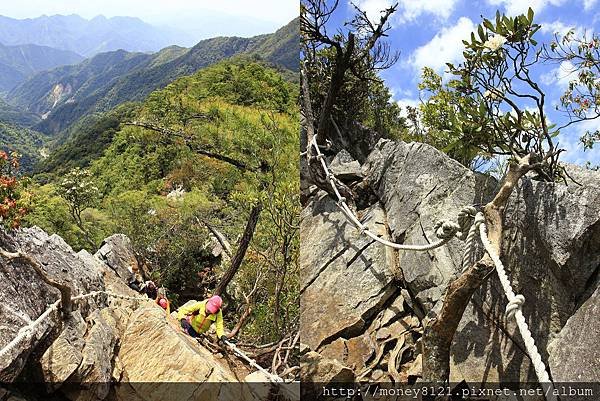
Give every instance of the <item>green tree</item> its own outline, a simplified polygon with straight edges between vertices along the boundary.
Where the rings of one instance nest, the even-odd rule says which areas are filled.
[[[470,134],[471,140],[465,140],[469,135],[465,133],[465,128],[462,124],[460,114],[463,109],[477,106],[477,99],[465,95],[459,90],[462,83],[458,80],[452,80],[444,84],[441,76],[437,74],[431,68],[425,67],[422,72],[421,81],[418,86],[421,93],[422,102],[417,109],[409,110],[409,116],[412,123],[412,135],[407,135],[409,139],[429,144],[443,151],[464,165],[476,169],[478,162],[478,156],[489,155],[480,148],[475,138],[487,134],[480,131],[478,135]],[[477,126],[474,131],[481,129]]]
[[[600,36],[594,32],[589,36],[585,33],[578,38],[572,29],[563,36],[555,35],[555,40],[551,42],[549,46],[545,46],[542,55],[543,59],[555,63],[559,63],[568,71],[570,80],[567,88],[561,98],[561,103],[556,109],[565,112],[569,119],[561,128],[565,128],[575,123],[582,121],[594,120],[600,117]],[[580,139],[585,149],[592,149],[594,145],[600,142],[600,130],[587,130]]]
[[[68,204],[71,217],[82,232],[87,243],[95,250],[96,245],[92,238],[88,228],[86,227],[82,218],[82,211],[97,204],[99,200],[100,196],[99,190],[95,185],[89,170],[76,167],[69,172],[65,176],[61,181],[58,188],[58,194],[66,200]]]

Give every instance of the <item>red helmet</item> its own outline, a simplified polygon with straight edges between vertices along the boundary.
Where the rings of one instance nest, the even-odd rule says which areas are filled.
[[[222,300],[220,296],[216,295],[210,298],[209,298],[206,304],[206,309],[210,314],[214,314],[218,312],[221,309],[222,305]]]

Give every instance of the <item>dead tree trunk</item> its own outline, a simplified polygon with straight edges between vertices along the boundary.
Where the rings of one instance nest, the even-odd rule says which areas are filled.
[[[235,275],[241,265],[254,234],[259,217],[263,207],[260,203],[253,207],[251,211],[243,234],[240,240],[235,254],[231,261],[231,265],[222,278],[214,292],[215,295],[219,295],[223,293],[228,285]]]
[[[483,258],[478,261],[448,286],[440,313],[436,316],[427,316],[424,323],[423,350],[423,381],[438,384],[448,384],[450,372],[450,350],[455,332],[473,293],[482,285],[494,270],[495,266],[486,253]],[[511,164],[502,186],[493,200],[484,207],[484,212],[488,233],[488,237],[496,253],[500,255],[503,225],[503,215],[504,209],[513,190],[522,176],[536,166],[531,164],[529,155]]]
[[[0,249],[0,255],[9,260],[19,260],[32,267],[45,283],[59,290],[61,294],[61,310],[64,317],[68,317],[72,311],[71,294],[71,288],[50,278],[35,259],[28,255],[20,251],[16,252],[10,252]]]

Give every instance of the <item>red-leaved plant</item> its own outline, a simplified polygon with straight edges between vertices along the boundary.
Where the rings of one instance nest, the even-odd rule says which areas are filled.
[[[19,156],[15,151],[10,154],[0,149],[0,224],[7,228],[15,229],[19,227],[23,216],[27,213],[27,209],[20,204],[20,184],[17,177],[19,168]]]

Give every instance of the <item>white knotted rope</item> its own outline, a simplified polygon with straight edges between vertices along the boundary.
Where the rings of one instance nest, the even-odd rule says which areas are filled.
[[[59,308],[61,301],[59,300],[49,306],[36,320],[21,328],[15,338],[0,350],[0,360],[4,360],[7,354],[22,342],[22,341],[31,339],[36,335],[39,327],[51,314]],[[136,301],[146,301],[150,298],[134,297],[126,296],[106,291],[92,291],[92,292],[85,294],[72,297],[71,301],[81,300],[88,298],[96,297],[103,294],[115,298]]]
[[[466,208],[461,211],[462,215],[459,212],[459,223],[446,220],[439,221],[435,224],[434,229],[438,240],[432,243],[420,245],[414,244],[400,244],[383,239],[370,231],[357,217],[348,206],[346,198],[341,195],[337,187],[335,175],[329,169],[325,161],[325,157],[322,153],[316,141],[316,135],[312,141],[312,145],[315,150],[317,160],[319,160],[328,181],[337,199],[337,205],[346,217],[358,230],[374,240],[384,245],[398,250],[419,251],[429,251],[441,247],[449,241],[455,236],[462,238],[469,229],[471,224],[472,219],[466,218],[461,219],[461,216],[468,216],[471,211],[471,207]]]
[[[264,374],[271,382],[276,383],[284,383],[284,380],[280,377],[267,371],[267,370],[262,367],[255,361],[249,357],[242,351],[233,343],[229,341],[225,340],[224,343],[231,348],[233,352],[250,364],[252,366]]]
[[[478,224],[481,241],[486,251],[492,260],[494,264],[501,284],[508,301],[506,309],[506,316],[510,318],[514,317],[515,320],[524,342],[526,350],[532,362],[537,377],[540,384],[545,387],[546,399],[551,400],[556,400],[554,393],[554,386],[547,372],[546,367],[536,346],[535,342],[522,311],[522,307],[524,303],[525,299],[523,295],[514,293],[509,279],[506,273],[504,266],[489,240],[487,236],[487,229],[485,223]],[[476,222],[484,219],[483,213],[479,212],[477,215]]]
[[[538,381],[544,389],[547,400],[556,400],[554,393],[554,386],[547,372],[546,367],[536,346],[533,337],[522,312],[522,306],[526,298],[519,294],[515,295],[502,263],[489,241],[483,213],[476,213],[476,209],[469,205],[460,211],[458,217],[458,224],[445,219],[435,224],[434,229],[439,240],[433,243],[424,245],[408,245],[391,242],[376,236],[365,227],[347,205],[345,198],[341,196],[336,184],[336,179],[329,169],[314,135],[311,143],[326,175],[327,180],[331,186],[338,201],[337,204],[349,221],[353,223],[360,232],[386,246],[401,250],[420,251],[432,250],[443,245],[455,236],[466,241],[466,244],[462,262],[462,272],[466,271],[471,265],[475,249],[475,245],[478,230],[481,241],[494,264],[504,291],[509,302],[506,308],[506,314],[508,318],[514,318],[525,344],[526,350],[532,362]]]

